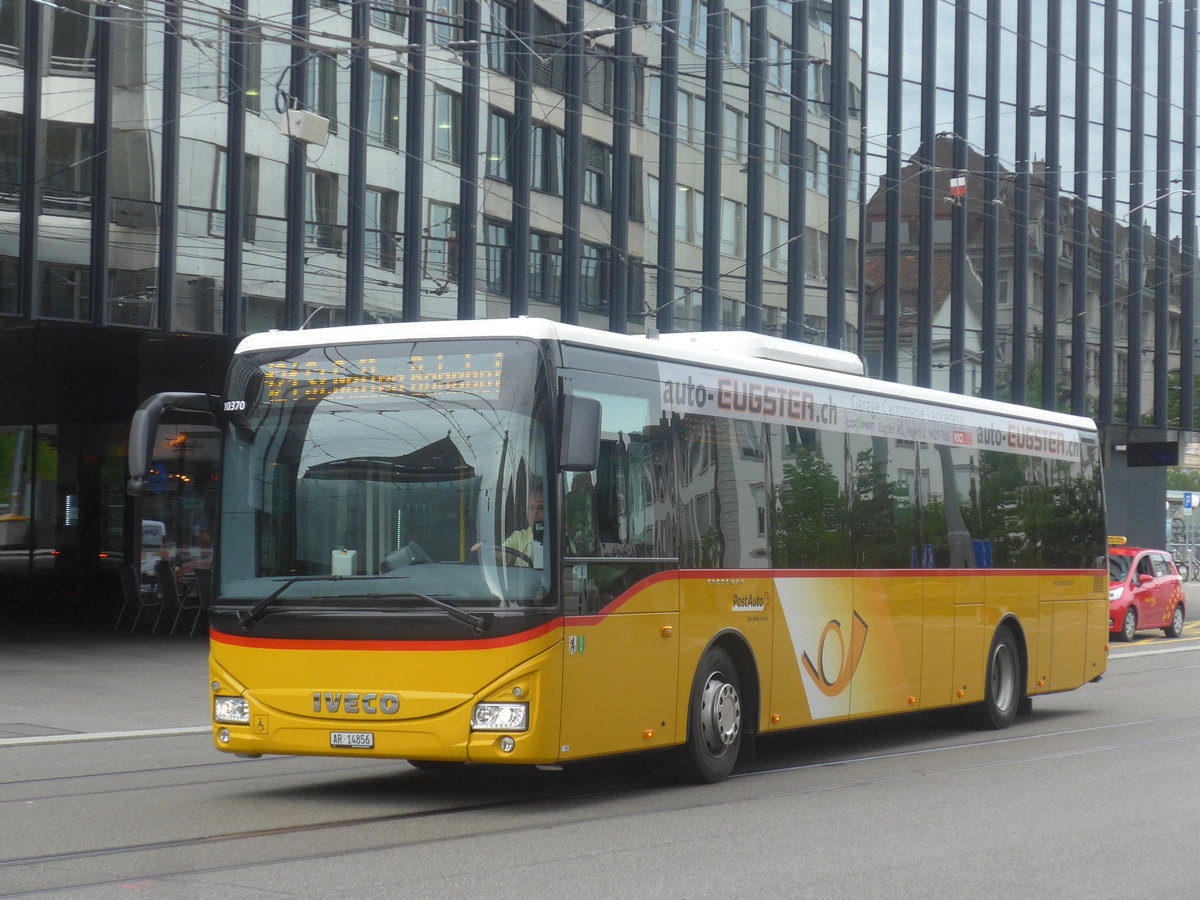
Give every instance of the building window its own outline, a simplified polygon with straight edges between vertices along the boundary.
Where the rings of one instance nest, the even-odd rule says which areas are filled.
[[[602,312],[608,310],[607,293],[609,248],[584,242],[581,246],[580,297],[580,309],[593,312]]]
[[[510,224],[485,220],[483,245],[485,268],[485,286],[487,291],[499,294],[505,294],[509,291],[511,283],[511,228]]]
[[[22,166],[21,162],[22,130],[22,117],[12,113],[0,112],[0,208],[19,208],[19,200]]]
[[[441,46],[447,46],[452,42],[461,40],[462,22],[462,0],[436,0],[429,18],[432,26],[432,32],[434,43]]]
[[[747,115],[731,106],[725,106],[724,113],[724,123],[722,139],[724,156],[739,162],[746,160],[746,137]]]
[[[729,198],[721,198],[721,226],[720,249],[723,254],[735,256],[741,256],[744,252],[744,205]]]
[[[486,176],[492,178],[507,182],[511,181],[509,158],[511,127],[511,115],[491,108],[489,112],[488,125]]]
[[[562,240],[560,236],[535,232],[531,234],[530,279],[530,296],[546,303],[559,304],[561,300],[562,268]]]
[[[368,139],[373,143],[394,149],[399,146],[399,73],[384,69],[372,67],[370,73],[370,84],[367,129]]]
[[[41,263],[40,316],[47,318],[73,320],[88,320],[91,312],[90,272],[88,268],[75,266]]]
[[[566,55],[563,51],[565,41],[564,26],[540,8],[535,8],[534,38],[532,42],[531,73],[532,83],[562,93],[566,88]]]
[[[337,129],[338,87],[337,78],[338,71],[335,57],[331,54],[321,53],[308,60],[307,75],[308,106],[310,110],[329,120],[329,133],[336,133]]]
[[[436,202],[430,202],[429,207],[425,246],[425,261],[424,272],[426,277],[448,281],[457,281],[459,256],[458,235],[458,206]]]
[[[433,158],[455,164],[460,164],[460,141],[461,99],[459,95],[435,86],[434,97],[434,113]]]
[[[847,201],[852,204],[860,202],[861,196],[860,170],[861,166],[861,154],[853,150],[848,152],[847,173]]]
[[[703,216],[704,192],[680,185],[676,189],[676,240],[699,246],[703,244]]]
[[[827,252],[828,234],[810,228],[806,235],[805,245],[806,265],[806,278],[811,281],[825,282],[827,275]]]
[[[0,0],[0,59],[21,66],[24,54],[24,14],[26,3],[22,0]]]
[[[768,123],[766,129],[764,153],[766,173],[782,180],[786,183],[789,179],[789,144],[790,134],[787,130],[775,125]]]
[[[565,138],[562,132],[546,124],[538,124],[533,131],[532,189],[562,197],[564,180],[563,171],[565,152]]]
[[[494,2],[490,6],[490,30],[493,37],[486,44],[487,66],[494,71],[510,76],[515,76],[515,63],[512,37],[515,33],[516,10],[510,3]]]
[[[827,63],[822,62],[813,65],[810,74],[808,86],[809,90],[808,106],[811,113],[827,118],[830,114],[830,101],[832,94],[832,84],[831,79],[832,67]]]
[[[788,237],[787,230],[787,221],[769,214],[764,217],[764,243],[766,248],[765,263],[769,268],[781,271],[786,270]]]
[[[604,112],[611,114],[613,110],[615,69],[613,59],[593,53],[587,53],[584,62],[584,101],[589,105]]]
[[[91,75],[94,69],[93,55],[95,34],[91,3],[86,0],[55,0],[51,25],[49,70],[51,74],[78,75],[82,74]]]
[[[749,62],[749,26],[745,20],[727,12],[726,43],[726,51],[729,61],[735,65],[744,67]]]
[[[659,203],[659,179],[651,175],[647,175],[646,204],[648,210],[647,227],[651,233],[658,233],[660,226]]]
[[[336,174],[315,170],[308,170],[308,190],[306,216],[306,246],[330,252],[339,252],[342,247],[342,234],[338,222],[338,178]]]
[[[240,40],[243,45],[245,59],[242,74],[243,96],[246,108],[250,112],[259,113],[261,109],[261,85],[262,81],[261,68],[262,30],[260,26],[250,26],[241,32]],[[221,63],[217,75],[218,82],[217,87],[218,96],[223,100],[228,100],[229,82],[226,72],[231,72],[231,41],[234,33],[228,29],[224,29],[223,34]]]
[[[43,180],[42,213],[49,215],[89,216],[91,211],[93,126],[47,120],[45,124],[45,173]]]
[[[0,256],[0,315],[12,315],[18,313],[20,309],[20,295],[18,289],[19,276],[18,271],[18,259],[8,256]]]
[[[400,0],[372,0],[370,5],[371,17],[371,25],[398,34],[406,33],[407,21],[406,17],[399,9],[408,7]]]
[[[808,189],[813,190],[822,195],[829,195],[829,167],[828,150],[809,140],[805,142],[807,147],[806,162],[806,185]]]
[[[693,145],[703,147],[705,138],[705,101],[703,97],[680,89],[677,106],[678,116],[678,135],[680,140]]]
[[[396,236],[399,199],[397,192],[385,189],[367,188],[364,197],[365,229],[364,254],[367,263],[392,271],[396,269],[398,253]]]
[[[643,160],[639,157],[633,155],[630,159],[630,195],[629,216],[634,221],[645,221],[645,207],[643,191]]]
[[[771,35],[768,39],[767,48],[767,55],[766,76],[769,83],[778,89],[785,90],[790,87],[791,69],[791,50],[790,45]]]
[[[259,185],[259,158],[252,156],[244,156],[243,193],[243,225],[242,240],[251,242],[255,240],[258,207]],[[226,229],[226,215],[227,155],[225,149],[218,147],[211,210],[209,231],[212,236],[224,237]]]
[[[682,46],[688,48],[698,55],[705,56],[707,44],[708,4],[706,0],[679,0],[679,41]]]
[[[599,142],[584,138],[584,160],[583,203],[605,209],[609,208],[611,181],[611,148]]]

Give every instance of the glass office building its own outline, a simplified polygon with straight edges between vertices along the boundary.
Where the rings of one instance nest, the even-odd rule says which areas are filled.
[[[858,351],[873,376],[1086,413],[1105,423],[1190,432],[1194,399],[1196,7],[1181,0],[847,0],[415,0],[123,0],[0,0],[0,486],[0,600],[26,607],[66,598],[71,608],[98,609],[118,563],[186,565],[206,558],[215,492],[215,443],[205,426],[180,420],[159,436],[153,491],[136,503],[124,496],[126,423],[142,397],[160,390],[220,391],[223,369],[238,338],[253,331],[350,323],[538,315],[617,331],[749,329]]]

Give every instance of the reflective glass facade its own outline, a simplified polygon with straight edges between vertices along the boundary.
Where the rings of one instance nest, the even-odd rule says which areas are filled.
[[[378,321],[539,315],[617,331],[750,329],[859,351],[874,376],[1089,414],[1103,422],[1191,430],[1194,401],[1196,10],[1181,0],[844,0],[480,0],[293,4],[284,0],[124,3],[120,10],[74,0],[0,3],[0,338],[9,393],[1,409],[1,514],[31,519],[0,534],[27,584],[36,554],[58,550],[70,485],[83,483],[73,514],[84,524],[83,570],[66,578],[81,597],[97,591],[99,560],[137,554],[145,511],[124,504],[121,433],[142,396],[166,389],[220,390],[220,374],[238,337],[257,330]]]

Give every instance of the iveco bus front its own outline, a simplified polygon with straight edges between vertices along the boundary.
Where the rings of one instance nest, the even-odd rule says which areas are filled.
[[[209,611],[215,740],[219,749],[241,753],[335,753],[346,747],[370,755],[449,761],[507,758],[540,763],[557,758],[556,726],[538,729],[539,714],[557,715],[555,678],[542,679],[543,666],[556,661],[558,602],[551,575],[555,510],[523,551],[505,543],[509,535],[527,527],[526,502],[544,491],[550,465],[566,461],[550,440],[570,410],[553,402],[547,366],[535,341],[450,339],[363,342],[360,328],[353,343],[339,343],[336,330],[325,331],[323,346],[288,346],[289,338],[268,334],[248,338],[238,350],[219,409],[225,430],[214,604]],[[593,423],[583,456],[594,455],[599,433]]]

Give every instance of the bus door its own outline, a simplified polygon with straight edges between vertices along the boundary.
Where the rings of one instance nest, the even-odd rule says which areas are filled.
[[[665,503],[661,449],[645,434],[621,432],[601,442],[600,462],[596,472],[567,473],[563,482],[564,565],[563,578],[564,611],[563,690],[560,755],[564,759],[664,746],[673,742],[677,729],[679,603],[678,558],[655,554],[658,547],[655,511]]]

